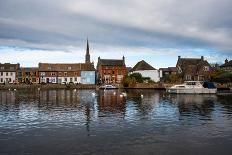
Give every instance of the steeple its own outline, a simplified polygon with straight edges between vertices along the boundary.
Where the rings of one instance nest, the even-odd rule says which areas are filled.
[[[89,50],[89,46],[88,37],[87,40],[87,45],[85,59],[85,63],[90,63],[90,57]]]

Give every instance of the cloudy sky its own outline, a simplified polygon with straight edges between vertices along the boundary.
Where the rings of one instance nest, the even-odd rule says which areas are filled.
[[[203,54],[210,63],[223,62],[225,58],[232,59],[232,0],[148,0],[144,1],[140,0],[0,0],[0,62],[20,63],[23,66],[35,66],[40,62],[55,62],[60,63],[83,62],[86,46],[86,39],[89,38],[91,59],[96,63],[97,57],[118,59],[125,55],[127,66],[133,66],[139,61],[143,59],[152,65],[156,68],[172,66],[175,66],[178,54],[184,57],[199,57]]]

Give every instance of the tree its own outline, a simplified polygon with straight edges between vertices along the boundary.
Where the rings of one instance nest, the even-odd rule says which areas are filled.
[[[129,77],[131,78],[135,78],[136,82],[141,83],[143,83],[144,79],[141,74],[142,73],[132,73],[132,75],[131,73]]]

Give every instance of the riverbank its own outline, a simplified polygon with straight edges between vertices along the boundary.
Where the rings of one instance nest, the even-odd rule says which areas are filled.
[[[20,84],[12,85],[14,84],[10,84],[6,85],[0,85],[0,90],[7,90],[11,89],[12,90],[17,89],[15,90],[22,89],[96,89],[100,86],[96,85],[86,85],[81,84],[77,85],[71,84],[72,85],[56,84],[44,84],[46,85],[38,84],[34,84],[30,85]],[[117,86],[121,89],[150,89],[165,90],[165,89],[170,87],[176,84],[164,83],[139,83],[132,87],[129,87]],[[216,87],[220,90],[232,90],[232,87],[227,85],[222,85],[216,84]]]
[[[10,85],[0,85],[0,90],[6,90],[13,89],[11,90],[18,89],[16,90],[21,89],[96,89],[96,85],[72,85],[56,84],[49,84],[43,85],[39,84],[27,85],[12,85],[8,84]]]

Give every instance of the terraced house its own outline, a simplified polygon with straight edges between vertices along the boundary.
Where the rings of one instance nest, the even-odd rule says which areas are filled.
[[[8,63],[2,64],[0,62],[0,82],[1,84],[16,83],[17,81],[17,72],[20,66],[19,64],[12,64]]]
[[[36,84],[39,83],[39,78],[38,67],[21,67],[20,69],[19,67],[18,74],[18,83],[32,84]]]
[[[39,63],[39,67],[40,83],[56,83],[61,84],[72,83],[79,84],[77,83],[88,84],[95,84],[95,70],[93,64],[89,63],[89,64],[82,63],[64,64],[59,64],[43,63]]]
[[[94,63],[90,63],[89,44],[87,39],[87,46],[85,58],[85,63],[54,63],[56,64],[48,63],[39,63],[39,69],[40,83],[54,83],[63,84],[72,83],[76,84],[80,83],[85,84],[95,84],[95,72]]]

